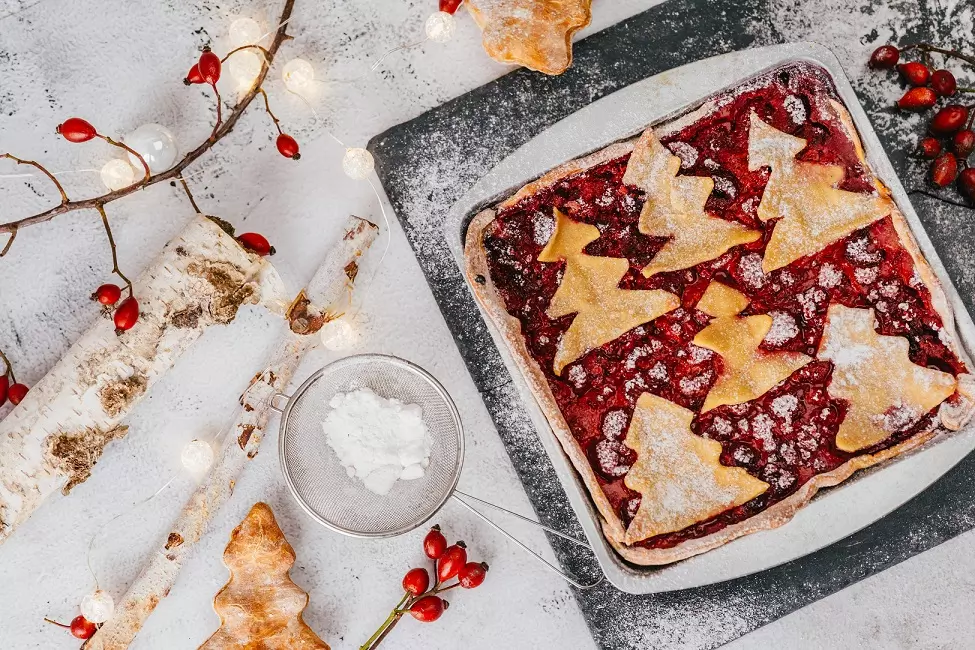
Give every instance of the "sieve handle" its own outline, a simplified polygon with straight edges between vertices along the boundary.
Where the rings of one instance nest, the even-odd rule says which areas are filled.
[[[290,399],[290,396],[280,393],[275,393],[271,398],[269,405],[271,409],[280,414],[283,413],[285,407]]]
[[[505,513],[533,525],[559,537],[592,551],[591,546],[586,542],[560,532],[532,519],[497,505],[462,492],[456,490],[451,496],[459,503],[499,532],[508,538],[546,567],[551,571],[559,575],[573,586],[583,590],[592,588],[602,583],[604,576],[600,576],[595,582],[587,584],[579,582],[575,577],[565,572],[545,559],[496,523],[460,497],[467,498]]]

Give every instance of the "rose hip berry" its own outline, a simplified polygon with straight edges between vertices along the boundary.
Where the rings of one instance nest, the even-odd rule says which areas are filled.
[[[450,14],[454,14],[457,10],[461,4],[462,0],[439,0],[439,10]]]
[[[6,402],[8,393],[9,383],[8,376],[4,375],[0,377],[0,407]]]
[[[275,254],[275,250],[264,236],[257,233],[243,233],[237,237],[238,242],[246,249],[260,256],[266,256]]]
[[[219,80],[221,72],[221,63],[220,58],[207,47],[204,50],[200,57],[197,65],[200,73],[206,83],[214,84]]]
[[[184,85],[201,84],[206,83],[206,80],[201,72],[198,64],[194,64],[190,69],[187,75],[184,79]]]
[[[97,630],[97,628],[95,624],[89,621],[83,616],[79,615],[72,620],[70,624],[70,632],[75,638],[86,640],[93,636]]]
[[[297,142],[292,136],[283,133],[278,136],[276,141],[276,145],[279,152],[285,157],[295,160],[300,160],[299,146]]]
[[[916,87],[909,90],[905,93],[897,103],[898,107],[905,110],[909,110],[918,111],[930,108],[936,103],[937,97],[932,89],[925,87]]]
[[[481,563],[469,562],[462,567],[458,575],[459,582],[462,588],[471,589],[478,587],[484,582],[489,566],[485,563]]]
[[[91,140],[96,137],[97,133],[94,127],[88,122],[80,118],[69,118],[56,127],[56,132],[61,135],[70,142],[77,143],[81,143]]]
[[[956,104],[950,104],[940,109],[931,120],[930,129],[932,133],[943,136],[951,134],[962,128],[968,118],[969,111],[966,107]]]
[[[92,294],[91,299],[100,303],[103,305],[110,306],[116,304],[121,297],[122,290],[117,285],[111,284],[103,284],[96,289],[96,291]]]
[[[872,54],[869,61],[869,67],[876,69],[892,69],[898,62],[900,53],[897,47],[890,45],[884,45],[877,48]]]
[[[430,530],[425,537],[423,541],[423,549],[428,558],[435,560],[439,560],[443,556],[447,549],[447,540],[441,532],[439,525],[435,525]]]
[[[964,160],[975,150],[975,131],[968,129],[963,129],[955,133],[952,142],[953,148],[958,158]]]
[[[437,565],[438,581],[443,582],[457,576],[460,570],[467,562],[466,544],[459,540],[455,545],[448,547]]]
[[[422,568],[414,568],[407,572],[404,577],[402,583],[404,590],[414,596],[418,596],[426,592],[430,584],[430,579],[427,570]]]
[[[942,146],[940,141],[933,137],[925,137],[920,140],[918,144],[917,153],[920,157],[928,159],[935,159],[942,151]]]
[[[954,95],[957,89],[957,83],[953,73],[944,69],[940,69],[933,72],[930,82],[930,86],[936,94],[942,97],[948,97]]]
[[[928,83],[931,75],[931,71],[927,66],[919,62],[908,62],[898,66],[898,69],[904,79],[909,85],[917,87],[924,86]]]
[[[931,169],[931,180],[933,184],[939,187],[945,187],[954,181],[958,173],[957,160],[954,154],[950,152],[945,152],[938,157],[934,162]]]
[[[963,170],[958,177],[958,187],[960,192],[970,201],[975,203],[975,168],[970,167]]]
[[[15,383],[8,388],[7,397],[12,404],[16,405],[20,404],[28,392],[29,388],[25,385],[20,383]]]
[[[116,329],[116,334],[119,335],[135,326],[138,320],[139,314],[139,306],[137,301],[134,297],[130,296],[121,303],[116,310],[113,319]]]
[[[411,605],[409,611],[412,616],[419,621],[424,622],[433,622],[440,618],[444,611],[449,607],[449,603],[437,596],[430,595],[419,599]]]

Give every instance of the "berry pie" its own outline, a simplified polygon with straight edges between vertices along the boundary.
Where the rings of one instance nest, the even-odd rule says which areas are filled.
[[[501,333],[560,442],[591,493],[608,540],[627,561],[646,565],[665,564],[709,550],[743,535],[785,524],[820,488],[839,484],[855,471],[918,447],[941,430],[961,428],[973,410],[972,383],[947,299],[889,192],[869,167],[854,126],[826,71],[810,63],[788,63],[713,97],[688,113],[647,129],[641,136],[560,166],[472,219],[466,238],[467,273],[478,299]]]

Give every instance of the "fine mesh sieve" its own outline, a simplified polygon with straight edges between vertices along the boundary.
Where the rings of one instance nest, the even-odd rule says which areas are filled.
[[[450,497],[513,541],[549,568],[578,588],[589,588],[600,583],[582,584],[543,558],[468,503],[468,499],[506,513],[588,549],[587,543],[501,507],[456,490],[463,462],[464,448],[463,426],[457,408],[443,386],[425,370],[403,359],[382,354],[363,354],[339,360],[318,371],[306,380],[291,397],[276,395],[271,406],[282,413],[279,441],[280,460],[285,480],[296,500],[315,520],[335,531],[358,537],[383,538],[403,534],[420,526],[438,512]],[[420,406],[424,423],[430,435],[432,446],[428,466],[422,478],[398,481],[387,495],[380,496],[368,490],[360,480],[350,477],[327,442],[322,424],[331,409],[328,404],[336,394],[353,391],[366,387],[382,397]],[[289,400],[282,410],[273,405],[278,399]]]
[[[464,443],[459,413],[443,387],[424,370],[406,361],[390,356],[372,354],[349,357],[336,362],[313,374],[292,396],[282,416],[279,450],[285,479],[300,504],[319,522],[339,532],[362,537],[386,537],[401,534],[420,526],[436,513],[452,493],[459,479],[463,459]],[[360,480],[349,476],[327,443],[322,424],[330,410],[329,403],[336,394],[352,391],[366,387],[382,397],[420,406],[424,423],[431,437],[432,446],[428,466],[422,478],[397,482],[388,495],[380,496],[366,489]]]

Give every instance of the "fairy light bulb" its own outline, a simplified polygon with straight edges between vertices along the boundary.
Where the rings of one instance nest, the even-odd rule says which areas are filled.
[[[344,350],[354,345],[359,340],[359,334],[356,328],[345,318],[341,318],[329,322],[324,325],[319,333],[324,347],[329,350],[334,351]]]
[[[241,46],[255,43],[262,37],[263,33],[261,26],[254,20],[250,18],[243,17],[237,19],[232,22],[229,28],[229,39],[232,47],[236,48]]]
[[[349,177],[355,180],[363,180],[369,177],[374,168],[374,159],[371,153],[363,148],[347,148],[342,161],[342,167],[345,174]]]
[[[81,614],[92,623],[98,624],[106,622],[113,614],[115,607],[112,596],[108,592],[99,589],[92,593],[85,596],[81,602],[80,607]]]
[[[315,78],[314,67],[307,61],[300,58],[296,58],[287,62],[283,68],[282,75],[284,83],[288,90],[296,93],[300,93],[307,90]]]
[[[141,126],[131,133],[125,136],[124,141],[128,146],[141,155],[148,165],[152,173],[159,173],[167,170],[175,163],[178,153],[178,149],[173,134],[164,126],[152,122]],[[143,165],[139,158],[129,153],[129,162],[138,169],[143,169]]]
[[[124,188],[132,184],[135,180],[135,171],[129,162],[124,160],[115,158],[107,161],[100,171],[100,176],[102,181],[109,190],[114,191]]]
[[[456,27],[454,16],[446,12],[434,12],[428,19],[425,25],[425,29],[427,38],[435,42],[444,43],[448,41],[453,37]]]
[[[262,57],[255,51],[249,49],[239,51],[233,54],[228,61],[228,67],[231,75],[238,83],[242,87],[249,87],[253,83],[260,73],[262,68]]]
[[[212,464],[214,459],[214,452],[212,446],[207,442],[199,439],[195,439],[185,445],[181,452],[181,461],[185,469],[195,474],[202,474],[208,470]]]

